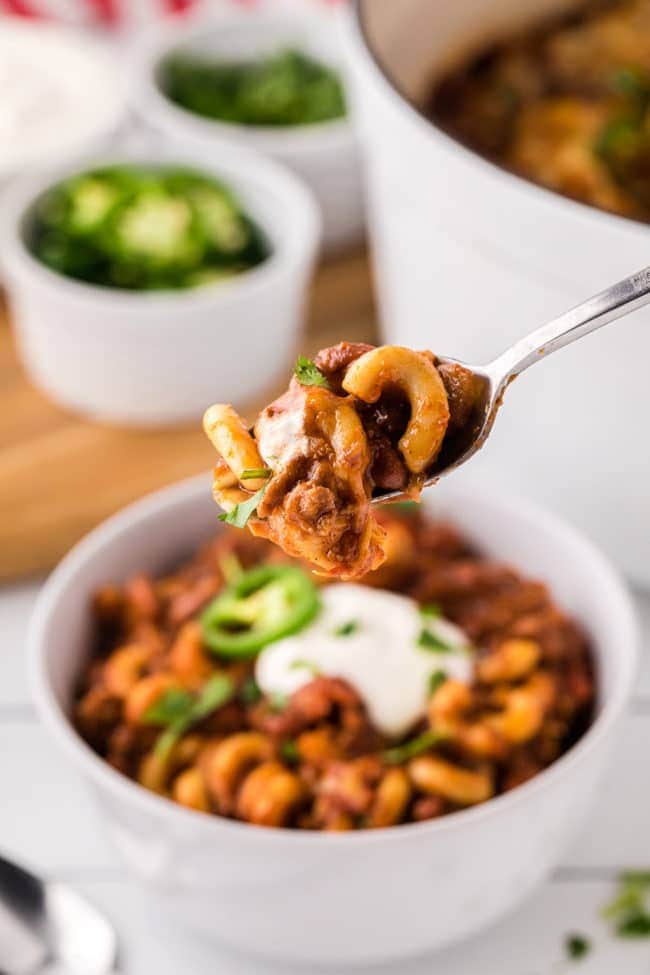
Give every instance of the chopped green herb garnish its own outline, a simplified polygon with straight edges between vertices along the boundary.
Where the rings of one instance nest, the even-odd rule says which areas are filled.
[[[632,938],[645,938],[650,937],[650,914],[645,910],[641,910],[636,913],[629,915],[617,925],[616,932],[619,937]]]
[[[342,624],[334,629],[333,635],[341,637],[349,636],[358,631],[359,627],[359,623],[353,619]]]
[[[242,702],[247,705],[256,703],[261,699],[262,693],[258,685],[252,676],[244,681],[240,689],[239,695]]]
[[[313,361],[303,356],[299,356],[294,371],[295,375],[301,384],[307,386],[320,386],[327,389],[330,388],[328,380],[316,366]]]
[[[455,648],[446,641],[441,638],[424,627],[420,633],[418,639],[418,645],[424,649],[439,653],[445,653],[452,652]]]
[[[210,678],[202,688],[194,704],[191,715],[192,722],[201,720],[226,703],[232,698],[235,689],[232,680],[225,675],[217,674]]]
[[[194,703],[194,697],[186,690],[170,688],[157,701],[148,708],[143,717],[145,723],[165,727],[180,719],[184,719]]]
[[[295,741],[288,740],[283,742],[280,747],[280,753],[283,759],[290,764],[295,764],[299,759],[299,752]]]
[[[383,756],[384,760],[389,764],[401,764],[410,759],[428,750],[446,738],[444,734],[435,731],[429,730],[403,744],[384,751]]]
[[[622,872],[619,879],[622,884],[638,886],[647,888],[650,892],[650,870],[631,870]]]
[[[565,948],[567,956],[573,960],[578,960],[583,958],[588,954],[591,949],[591,941],[583,935],[578,933],[568,934],[565,940]]]
[[[391,510],[404,514],[414,514],[418,506],[419,502],[411,500],[406,500],[402,501],[398,501],[393,503],[388,506]]]
[[[256,510],[264,495],[266,487],[263,487],[248,499],[247,501],[236,504],[230,512],[224,512],[218,516],[219,520],[238,528],[244,528],[250,518],[255,514]]]
[[[615,932],[618,936],[628,938],[645,938],[650,937],[650,913],[647,904],[650,893],[650,871],[626,871],[620,875],[618,892],[614,898],[602,909],[602,915],[613,923]]]
[[[631,99],[641,101],[645,107],[650,97],[650,80],[647,74],[644,70],[632,65],[619,68],[613,73],[611,80],[611,86],[618,93]]]
[[[320,671],[316,664],[311,661],[304,659],[297,659],[291,662],[290,668],[291,670],[302,669],[309,671],[314,677],[319,676],[321,672]]]
[[[326,63],[318,61],[299,49],[290,48],[258,55],[252,58],[218,57],[197,51],[189,52],[176,51],[164,58],[158,72],[158,84],[169,99],[183,108],[200,116],[233,124],[271,127],[308,125],[340,118],[346,114],[346,104],[343,84],[338,72]]]
[[[442,609],[438,603],[429,603],[420,606],[419,610],[422,615],[429,618],[440,618],[442,615]]]
[[[247,469],[243,470],[240,476],[240,480],[248,480],[262,478],[271,478],[273,471],[269,468],[261,468],[257,469]]]
[[[447,675],[445,671],[441,670],[436,670],[430,675],[428,684],[429,692],[432,696],[447,679]]]
[[[235,690],[232,680],[224,675],[216,674],[207,681],[197,696],[191,695],[187,692],[176,689],[169,689],[144,714],[144,723],[166,727],[156,743],[155,750],[158,757],[163,758],[167,756],[174,745],[191,726],[205,718],[230,700]]]
[[[277,712],[283,711],[287,706],[289,698],[285,694],[278,692],[274,692],[269,697],[269,703],[272,711]]]

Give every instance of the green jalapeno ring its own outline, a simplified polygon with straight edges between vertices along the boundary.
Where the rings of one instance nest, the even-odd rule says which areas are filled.
[[[222,592],[207,608],[200,618],[205,642],[209,649],[221,656],[243,658],[253,657],[268,644],[299,631],[316,616],[321,604],[318,592],[314,584],[302,570],[292,566],[262,565],[245,572]]]

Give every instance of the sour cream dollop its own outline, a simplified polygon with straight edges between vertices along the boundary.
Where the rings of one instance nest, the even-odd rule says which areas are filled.
[[[270,645],[263,650],[256,663],[256,681],[265,694],[290,695],[318,674],[340,677],[354,687],[366,705],[370,718],[379,731],[390,737],[401,736],[424,715],[429,694],[429,682],[434,671],[442,671],[449,676],[467,682],[471,679],[472,663],[469,642],[463,630],[445,619],[424,616],[416,602],[408,597],[383,590],[346,583],[329,585],[322,590],[322,609],[314,621],[298,633]],[[449,649],[422,647],[420,639],[423,628]]]

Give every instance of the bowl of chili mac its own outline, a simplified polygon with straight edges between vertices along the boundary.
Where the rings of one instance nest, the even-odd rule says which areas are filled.
[[[123,859],[178,920],[246,951],[303,962],[359,964],[420,953],[468,935],[508,912],[548,874],[582,821],[600,779],[634,677],[637,632],[629,595],[615,571],[590,543],[554,516],[513,497],[439,488],[422,505],[388,506],[381,515],[387,535],[387,562],[356,583],[325,581],[266,541],[215,521],[208,480],[201,477],[156,493],[113,517],[80,542],[53,573],[36,606],[30,633],[32,686],[41,719],[95,792],[114,842]]]

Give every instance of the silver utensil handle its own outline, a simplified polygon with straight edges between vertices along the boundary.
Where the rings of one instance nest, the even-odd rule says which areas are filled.
[[[622,280],[588,299],[517,342],[489,365],[490,372],[494,371],[502,383],[516,376],[530,366],[565,346],[616,319],[624,316],[650,302],[650,266]]]

